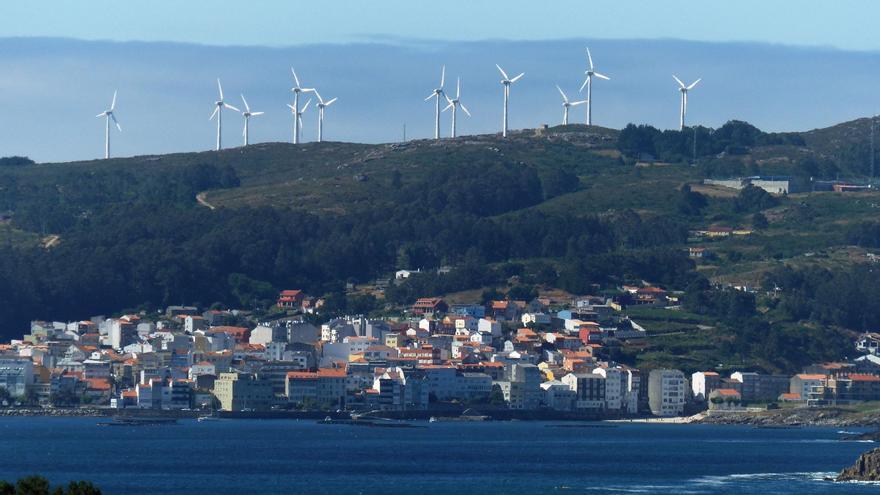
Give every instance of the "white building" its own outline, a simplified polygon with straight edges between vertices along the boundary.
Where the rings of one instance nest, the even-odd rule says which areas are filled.
[[[29,359],[16,356],[0,356],[0,388],[6,389],[12,397],[24,395],[28,387],[33,384],[33,362]]]
[[[648,385],[649,405],[652,413],[657,416],[678,416],[683,414],[686,401],[688,384],[682,371],[669,369],[657,369],[650,372]]]
[[[481,333],[485,333],[490,335],[494,337],[501,337],[501,326],[500,322],[490,319],[485,318],[481,318],[478,322],[478,331]]]

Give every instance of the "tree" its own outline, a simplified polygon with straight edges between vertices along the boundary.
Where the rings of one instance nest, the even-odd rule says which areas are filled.
[[[757,230],[762,230],[768,228],[769,224],[768,220],[763,213],[758,212],[753,215],[752,220],[752,227]]]
[[[775,206],[779,203],[779,200],[760,187],[749,184],[741,190],[735,201],[735,210],[739,212],[759,212]]]

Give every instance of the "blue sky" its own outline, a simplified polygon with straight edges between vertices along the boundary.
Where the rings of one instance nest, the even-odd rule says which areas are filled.
[[[55,36],[94,40],[176,41],[218,45],[287,45],[360,41],[376,37],[424,38],[461,41],[490,39],[539,40],[570,38],[614,39],[643,39],[670,38],[703,41],[752,41],[810,46],[827,46],[850,50],[879,50],[875,21],[880,13],[880,2],[868,0],[688,0],[637,1],[617,0],[554,0],[543,2],[532,0],[449,0],[442,2],[414,0],[318,0],[29,0],[0,2],[0,36]]]
[[[410,138],[428,138],[433,132],[433,105],[422,100],[436,86],[441,64],[447,65],[447,82],[462,76],[462,99],[474,116],[459,119],[459,135],[498,132],[501,118],[501,89],[494,63],[527,75],[511,89],[511,128],[524,128],[559,123],[562,112],[557,83],[574,99],[583,77],[585,45],[591,47],[599,69],[613,78],[594,85],[594,123],[619,128],[631,122],[676,129],[680,96],[671,74],[690,81],[702,76],[703,81],[690,95],[688,121],[716,127],[731,119],[746,120],[768,131],[807,130],[870,115],[880,110],[876,89],[880,76],[880,37],[870,36],[880,3],[798,1],[679,2],[569,1],[448,1],[438,5],[414,1],[326,1],[322,2],[195,0],[178,1],[32,0],[0,3],[0,111],[14,116],[0,131],[0,156],[27,155],[39,161],[64,161],[100,157],[103,151],[103,123],[94,116],[106,108],[115,89],[119,90],[117,113],[125,132],[113,134],[113,156],[207,150],[213,147],[215,128],[208,120],[216,95],[216,78],[222,78],[227,99],[238,106],[243,92],[254,110],[267,112],[251,122],[251,142],[290,140],[290,67],[295,65],[305,85],[318,87],[325,98],[340,97],[328,111],[324,135],[329,141],[388,142],[399,140],[404,123]],[[224,115],[224,142],[232,147],[241,141],[241,116]],[[304,141],[314,140],[316,114],[305,114]],[[442,134],[448,135],[449,115],[443,114]],[[572,113],[572,122],[583,122],[580,107]]]

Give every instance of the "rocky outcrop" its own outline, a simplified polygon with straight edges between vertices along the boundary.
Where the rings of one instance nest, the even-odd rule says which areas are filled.
[[[860,456],[854,465],[841,471],[836,480],[839,481],[880,481],[880,448],[864,453]]]

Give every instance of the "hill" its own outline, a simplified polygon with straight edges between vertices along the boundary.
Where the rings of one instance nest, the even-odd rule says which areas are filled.
[[[89,315],[183,303],[258,308],[268,307],[279,288],[299,287],[328,297],[328,312],[375,311],[422,296],[496,288],[522,291],[561,289],[574,294],[614,291],[619,284],[646,281],[683,294],[686,308],[702,322],[698,328],[683,320],[671,326],[695,332],[653,340],[657,348],[620,349],[621,355],[662,365],[702,348],[695,360],[718,360],[718,342],[728,342],[725,358],[749,359],[767,369],[795,367],[798,357],[784,352],[781,358],[747,356],[750,346],[796,342],[802,349],[804,334],[834,342],[848,331],[880,323],[878,312],[853,285],[870,286],[868,250],[880,247],[880,230],[875,222],[880,196],[876,193],[801,193],[775,197],[755,188],[738,191],[700,185],[703,178],[728,175],[787,174],[797,180],[814,171],[857,178],[864,167],[847,152],[860,144],[859,122],[801,134],[767,134],[739,121],[718,129],[693,128],[682,132],[631,126],[621,131],[575,125],[514,132],[507,140],[491,135],[379,145],[343,143],[263,144],[229,150],[67,163],[0,166],[0,253],[0,337],[19,336],[31,318],[74,319]],[[385,301],[345,295],[344,284],[362,284],[401,268],[433,268],[451,266],[451,274],[419,277],[388,292]],[[744,307],[726,286],[766,287],[774,279],[787,283],[773,296],[749,295]],[[739,228],[752,234],[719,238],[695,237],[693,233],[712,227]],[[834,357],[846,351],[844,343],[803,353],[803,358]],[[689,257],[688,247],[704,247],[707,257]]]

